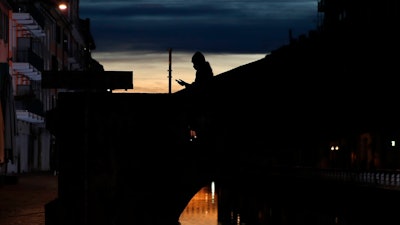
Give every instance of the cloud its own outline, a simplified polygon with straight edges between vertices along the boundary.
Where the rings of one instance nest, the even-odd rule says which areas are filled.
[[[301,0],[260,0],[256,1],[250,0],[229,0],[157,1],[124,1],[80,0],[80,17],[91,19],[91,30],[98,48],[94,51],[106,52],[131,51],[157,51],[162,52],[169,48],[190,52],[194,49],[199,49],[210,52],[245,53],[265,53],[275,49],[288,42],[289,29],[292,29],[295,36],[316,28],[317,10],[317,1]]]

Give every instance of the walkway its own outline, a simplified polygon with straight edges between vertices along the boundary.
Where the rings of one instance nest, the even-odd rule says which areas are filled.
[[[0,225],[45,225],[45,212],[44,205],[57,197],[58,185],[57,176],[47,173],[42,173],[40,174],[26,174],[20,175],[17,184],[4,184],[0,186]]]

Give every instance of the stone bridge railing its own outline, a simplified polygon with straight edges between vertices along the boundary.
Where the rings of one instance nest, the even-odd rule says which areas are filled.
[[[373,186],[374,187],[383,188],[398,189],[400,192],[400,170],[361,170],[339,169],[322,169],[300,168],[296,168],[295,173],[297,177],[312,178],[323,179],[331,181],[334,181],[350,183],[361,185]]]

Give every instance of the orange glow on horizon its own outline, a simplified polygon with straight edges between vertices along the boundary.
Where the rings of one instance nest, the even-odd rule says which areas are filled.
[[[127,90],[113,90],[113,93],[168,93],[169,89],[169,56],[168,52],[153,52],[139,51],[117,52],[100,52],[94,51],[92,56],[101,63],[106,71],[133,71],[133,76],[134,88]],[[205,52],[206,58],[211,64],[215,77],[220,74],[229,70],[265,57],[265,54],[215,54]],[[173,78],[172,87],[172,94],[184,88],[173,79],[181,79],[190,83],[194,81],[195,73],[191,62],[192,52],[183,52],[175,51],[172,57],[171,77]]]

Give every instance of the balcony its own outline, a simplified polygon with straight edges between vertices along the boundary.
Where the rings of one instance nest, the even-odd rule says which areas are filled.
[[[38,115],[28,111],[29,110],[16,110],[17,119],[20,120],[31,123],[44,123],[44,117]]]
[[[82,67],[81,62],[84,62],[83,56],[77,51],[70,51],[68,54],[68,62],[71,66],[71,70],[82,70],[83,66]]]
[[[41,72],[31,65],[32,64],[21,62],[16,62],[18,63],[13,63],[12,68],[12,70],[16,72],[24,75],[28,77],[32,80],[41,80]]]
[[[42,14],[33,4],[18,4],[13,7],[12,20],[13,20],[25,30],[31,33],[33,36],[38,37],[44,37],[45,33],[43,29],[45,22],[44,16]]]
[[[12,70],[28,77],[32,80],[41,80],[41,72],[39,71],[43,71],[44,67],[44,61],[42,58],[32,51],[33,50],[29,48],[27,49],[13,49],[13,56]]]
[[[13,13],[12,15],[12,19],[14,20],[26,30],[30,32],[33,36],[38,37],[44,37],[45,35],[45,33],[43,29],[42,28],[32,16],[30,13],[23,13],[17,12],[19,13]]]

